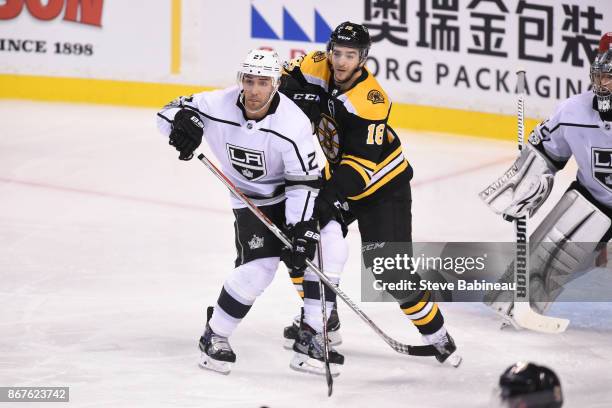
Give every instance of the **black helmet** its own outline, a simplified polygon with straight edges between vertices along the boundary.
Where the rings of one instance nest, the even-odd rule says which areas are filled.
[[[561,408],[563,401],[560,382],[556,374],[550,369],[544,366],[539,366],[533,363],[518,362],[506,369],[499,379],[499,384],[501,391],[500,397],[505,406],[511,407],[534,408]]]
[[[346,21],[337,26],[330,36],[330,39],[327,45],[327,52],[333,50],[334,46],[339,45],[360,49],[360,58],[363,62],[367,56],[371,45],[370,36],[368,30],[364,25],[353,23]]]

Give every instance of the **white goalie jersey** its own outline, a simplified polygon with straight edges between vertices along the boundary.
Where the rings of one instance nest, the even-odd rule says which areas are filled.
[[[180,109],[185,108],[197,111],[204,125],[204,138],[220,164],[223,172],[232,182],[258,206],[274,204],[286,199],[286,223],[293,224],[311,217],[314,200],[318,191],[320,171],[318,165],[310,121],[295,104],[279,92],[274,96],[267,115],[259,121],[246,119],[242,105],[239,101],[240,91],[238,87],[231,87],[223,90],[204,92],[187,97],[180,97],[165,106],[158,114],[158,127],[164,135],[169,136],[174,116]],[[239,200],[232,196],[232,208],[241,208],[245,206]]]
[[[573,154],[578,166],[577,179],[599,203],[612,209],[612,123],[603,121],[593,106],[593,95],[592,91],[588,91],[570,98],[559,105],[555,113],[548,119],[537,126],[529,137],[529,143],[549,158],[557,169],[562,169]]]

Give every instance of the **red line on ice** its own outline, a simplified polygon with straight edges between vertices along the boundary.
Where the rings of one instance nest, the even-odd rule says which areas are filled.
[[[113,193],[62,186],[39,182],[6,178],[0,176],[0,182],[50,190],[89,195],[130,201],[184,209],[197,211],[221,213],[225,214],[229,211],[199,205],[182,203],[156,199]],[[412,187],[418,187],[453,178],[474,172],[509,161],[512,159],[508,157],[485,163],[479,165],[454,172],[437,176],[431,178],[415,181],[411,183]]]
[[[146,198],[121,194],[97,191],[56,185],[45,183],[30,181],[4,178],[0,176],[0,182],[38,188],[81,194],[90,195],[115,199],[119,199],[136,202],[152,204],[176,208],[181,208],[191,210],[209,212],[225,213],[229,214],[228,210],[223,210],[197,205],[162,200]]]

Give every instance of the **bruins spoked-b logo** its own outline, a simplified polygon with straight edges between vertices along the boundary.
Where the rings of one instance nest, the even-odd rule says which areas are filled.
[[[337,164],[340,160],[341,156],[340,149],[339,135],[336,122],[333,118],[325,114],[321,114],[321,119],[319,122],[317,129],[317,134],[320,145],[328,161],[332,164]]]
[[[612,191],[612,149],[596,148],[592,148],[592,161],[593,177],[596,179],[605,187],[610,191]]]
[[[244,177],[249,181],[253,181],[261,179],[267,174],[266,172],[265,157],[263,152],[242,147],[226,144],[229,160],[233,167]]]

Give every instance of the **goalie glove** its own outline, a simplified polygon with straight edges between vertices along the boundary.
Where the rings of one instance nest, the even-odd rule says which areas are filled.
[[[551,193],[553,185],[555,168],[548,160],[531,145],[527,144],[522,151],[520,156],[502,176],[481,192],[479,196],[495,213],[500,214],[505,220],[510,221],[527,215],[532,217]]]

